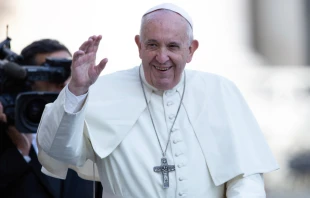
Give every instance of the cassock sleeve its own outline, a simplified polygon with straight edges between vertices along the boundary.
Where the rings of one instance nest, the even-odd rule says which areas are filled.
[[[266,194],[265,192],[264,185],[263,174],[255,174],[245,177],[239,176],[227,182],[227,189],[226,194],[227,198],[266,198]]]
[[[65,111],[72,114],[75,113],[79,112],[82,108],[88,94],[88,92],[84,94],[79,96],[75,96],[68,88],[68,86],[66,86],[65,89],[65,98],[66,96],[65,105]]]
[[[39,149],[43,150],[47,155],[55,159],[68,164],[79,167],[84,165],[87,159],[93,160],[93,150],[90,142],[84,130],[86,126],[84,125],[85,113],[85,107],[76,113],[69,113],[65,110],[66,94],[65,88],[61,92],[55,102],[47,105],[43,113],[40,124],[38,128],[38,136],[37,140]]]

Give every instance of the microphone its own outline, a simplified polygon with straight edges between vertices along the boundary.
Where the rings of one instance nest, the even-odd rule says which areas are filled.
[[[23,68],[17,64],[12,62],[9,62],[7,63],[2,66],[4,73],[5,74],[10,77],[17,80],[22,80],[26,79],[27,75],[27,71]]]

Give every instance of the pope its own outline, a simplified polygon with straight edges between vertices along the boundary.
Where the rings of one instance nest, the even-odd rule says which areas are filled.
[[[199,45],[193,34],[193,23],[188,13],[178,6],[164,3],[151,8],[142,16],[140,34],[135,36],[135,40],[141,60],[141,65],[131,69],[100,76],[108,61],[105,57],[97,66],[95,62],[101,36],[92,36],[80,46],[79,50],[74,53],[71,69],[72,77],[70,82],[61,92],[55,102],[46,106],[38,130],[37,140],[39,148],[39,158],[45,173],[58,178],[65,178],[68,168],[75,170],[82,178],[101,181],[104,198],[161,198],[165,197],[214,198],[241,198],[245,197],[258,198],[265,197],[263,174],[279,168],[251,111],[234,83],[223,77],[214,74],[185,69],[186,64],[190,62]]]

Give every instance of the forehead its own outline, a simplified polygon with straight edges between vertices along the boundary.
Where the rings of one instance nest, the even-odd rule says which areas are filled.
[[[157,10],[144,16],[141,27],[142,28],[141,35],[144,39],[159,39],[157,38],[166,39],[180,39],[182,40],[187,39],[187,34],[188,22],[180,15],[179,14],[172,11],[166,10]]]

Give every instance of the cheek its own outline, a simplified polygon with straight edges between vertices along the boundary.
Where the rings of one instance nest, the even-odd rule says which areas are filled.
[[[192,56],[188,56],[186,60],[186,63],[190,63],[192,59]]]
[[[176,66],[178,70],[183,70],[187,62],[188,58],[186,55],[182,54],[183,55],[174,56],[176,57],[172,58],[172,60]]]

